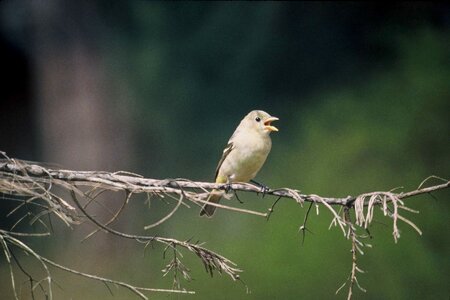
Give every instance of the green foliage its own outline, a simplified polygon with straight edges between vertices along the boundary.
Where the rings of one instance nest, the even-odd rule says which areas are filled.
[[[411,34],[399,35],[391,46],[397,63],[384,66],[366,76],[363,83],[318,92],[307,102],[312,103],[280,116],[279,126],[282,130],[273,136],[274,146],[268,161],[258,178],[273,187],[284,186],[300,188],[306,193],[315,193],[326,196],[343,196],[378,190],[388,190],[401,186],[406,190],[416,188],[422,180],[430,175],[447,177],[450,171],[448,158],[450,125],[448,121],[450,90],[448,83],[450,76],[447,35],[424,29]],[[225,278],[209,279],[190,261],[196,281],[185,285],[196,290],[199,298],[227,299],[232,298],[267,299],[332,298],[335,291],[348,275],[351,263],[350,242],[346,241],[338,229],[327,230],[331,217],[322,207],[319,215],[311,214],[308,226],[315,234],[306,236],[305,246],[301,246],[301,235],[297,233],[306,209],[282,200],[269,222],[252,217],[221,211],[211,220],[198,219],[196,210],[181,213],[166,226],[166,232],[178,236],[192,236],[207,242],[209,247],[220,250],[246,270],[241,277],[251,290],[251,294],[244,296],[245,288],[240,284],[231,283]],[[359,276],[360,282],[368,291],[365,297],[374,299],[385,298],[406,299],[445,298],[448,292],[446,280],[449,276],[448,253],[450,241],[441,223],[448,218],[448,192],[440,192],[437,200],[427,196],[407,200],[409,205],[421,211],[419,215],[407,215],[423,229],[425,235],[421,237],[403,223],[400,227],[402,236],[398,244],[394,244],[390,221],[379,214],[371,231],[374,238],[370,242],[374,248],[366,249],[366,254],[360,257],[359,266],[368,272]],[[241,195],[246,208],[260,210],[271,205],[274,200]],[[282,126],[292,120],[289,130]],[[347,293],[345,288],[339,298]]]
[[[428,30],[421,30],[412,35],[398,37],[396,45],[397,64],[374,74],[362,85],[349,87],[316,96],[315,105],[307,110],[296,126],[297,136],[293,135],[294,142],[283,146],[274,164],[282,163],[285,174],[290,174],[287,184],[285,177],[279,176],[279,184],[303,187],[305,192],[339,196],[377,190],[387,190],[400,186],[410,189],[414,188],[425,178],[432,174],[448,178],[450,168],[448,156],[450,149],[450,124],[448,120],[450,89],[448,82],[450,73],[448,36]],[[372,232],[374,249],[368,249],[366,257],[362,257],[362,267],[370,273],[361,276],[363,284],[369,291],[367,296],[374,297],[403,299],[420,298],[446,298],[446,279],[449,275],[449,266],[446,258],[450,243],[441,222],[446,222],[449,206],[445,200],[450,193],[441,193],[437,201],[428,196],[407,201],[422,213],[411,217],[424,229],[424,236],[420,239],[406,227],[398,245],[393,245],[389,224],[386,220],[381,221],[387,225],[375,225]],[[335,261],[350,260],[341,254],[327,256],[326,261],[335,268]],[[348,267],[344,264],[332,271],[343,274]],[[436,245],[440,250],[430,250],[431,245]],[[308,242],[316,244],[317,236]],[[320,238],[329,239],[325,232]],[[342,251],[342,247],[336,247],[336,251]],[[323,264],[323,260],[312,259]],[[299,278],[301,273],[292,277]]]
[[[425,30],[416,33],[416,37],[405,37],[396,44],[397,65],[378,72],[368,77],[364,84],[322,94],[315,97],[315,105],[309,108],[298,121],[295,130],[298,136],[292,138],[296,142],[295,147],[290,143],[283,149],[283,153],[289,152],[289,148],[298,149],[299,155],[289,155],[285,166],[291,174],[297,174],[303,185],[314,188],[327,182],[339,189],[330,192],[349,192],[356,193],[376,188],[386,189],[407,183],[412,184],[406,188],[412,188],[423,178],[431,174],[444,176],[449,170],[448,154],[450,125],[447,118],[449,107],[450,88],[448,82],[450,71],[448,52],[441,50],[449,47],[445,36]],[[308,178],[320,178],[320,182],[309,182]],[[348,187],[359,190],[349,191]],[[305,177],[303,171],[310,175]],[[303,172],[295,172],[301,168]],[[346,176],[335,176],[341,174]]]
[[[450,51],[448,21],[448,6],[434,3],[371,4],[347,3],[216,2],[196,3],[129,1],[125,2],[95,1],[91,8],[97,11],[99,19],[84,17],[83,6],[73,11],[61,9],[60,20],[70,20],[62,32],[89,37],[89,45],[98,46],[107,67],[108,78],[124,87],[129,96],[126,111],[131,114],[130,124],[136,143],[128,149],[136,164],[127,170],[154,178],[184,177],[195,180],[211,180],[223,147],[241,118],[251,109],[263,109],[278,117],[280,132],[272,135],[273,147],[268,160],[256,179],[272,187],[289,187],[324,196],[343,196],[404,186],[405,190],[414,188],[429,175],[450,177],[450,84]],[[225,276],[210,278],[196,258],[186,254],[182,262],[192,270],[193,282],[183,282],[185,288],[197,291],[196,299],[333,299],[335,290],[347,279],[351,265],[350,244],[335,227],[328,231],[331,215],[321,207],[319,216],[311,212],[308,225],[313,234],[308,234],[304,246],[298,230],[307,209],[287,200],[280,200],[269,222],[258,217],[219,210],[212,220],[198,217],[199,209],[183,207],[162,226],[145,233],[207,242],[206,246],[231,259],[244,269],[241,278],[251,291],[247,296],[244,285]],[[398,244],[394,244],[390,222],[379,214],[371,231],[373,248],[360,258],[359,266],[368,272],[359,276],[360,284],[368,290],[364,297],[370,299],[447,299],[449,294],[448,281],[450,277],[448,203],[449,191],[437,194],[437,200],[427,195],[406,200],[410,206],[420,211],[419,215],[408,215],[423,231],[422,238],[407,226],[400,225],[402,235]],[[91,257],[107,264],[99,264],[98,273],[116,272],[116,278],[143,286],[170,288],[172,281],[160,272],[169,261],[161,259],[162,248],[149,248],[143,258],[141,245],[124,245],[118,240],[114,246]],[[143,209],[145,199],[133,198],[128,208],[135,218],[121,220],[131,230],[139,231],[170,209],[165,202],[153,201],[149,209]],[[79,288],[78,281],[68,287],[65,298],[108,298],[108,290],[95,283],[88,284],[96,290]],[[264,211],[275,199],[239,194],[245,208]],[[127,291],[113,289],[117,298],[132,297]],[[28,23],[11,15],[9,23]],[[168,295],[154,294],[153,298],[166,299]],[[87,265],[93,264],[90,256],[82,262]],[[345,298],[345,288],[335,299]],[[27,27],[22,34],[35,31]],[[76,254],[90,253],[75,249]],[[111,105],[124,102],[111,100]],[[65,240],[61,248],[68,248]],[[81,248],[78,238],[74,243]],[[357,299],[362,293],[355,291]]]

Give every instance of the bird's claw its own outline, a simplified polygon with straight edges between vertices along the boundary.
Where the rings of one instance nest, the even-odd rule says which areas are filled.
[[[270,188],[268,186],[264,185],[261,186],[261,191],[263,195],[263,198],[270,190]]]
[[[251,182],[259,186],[261,190],[259,191],[263,194],[263,198],[270,190],[270,188],[264,184],[257,182],[253,180],[251,180]]]
[[[232,190],[231,185],[231,183],[227,183],[224,185],[224,189],[227,194],[228,192],[229,194],[230,190]]]

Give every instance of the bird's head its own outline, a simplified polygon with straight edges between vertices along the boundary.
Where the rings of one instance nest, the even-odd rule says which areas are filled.
[[[253,110],[255,111],[251,111],[243,120],[243,124],[244,122],[246,127],[254,129],[260,132],[262,132],[268,134],[273,131],[278,131],[278,129],[274,126],[270,124],[274,121],[280,120],[276,117],[274,117],[270,115],[264,111],[260,110]]]

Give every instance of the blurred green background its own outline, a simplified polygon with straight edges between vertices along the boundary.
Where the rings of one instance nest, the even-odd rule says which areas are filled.
[[[11,157],[59,164],[65,168],[95,170],[126,170],[152,178],[188,178],[193,180],[210,181],[225,144],[242,117],[252,109],[262,109],[279,118],[279,132],[272,135],[272,153],[256,179],[272,187],[293,187],[307,193],[340,197],[401,186],[406,190],[415,189],[428,175],[450,178],[450,5],[409,1],[397,4],[352,3],[214,2],[79,1],[48,1],[0,1],[0,56],[2,69],[0,149]],[[151,294],[154,299],[345,299],[347,288],[335,296],[335,291],[347,278],[351,265],[350,244],[337,228],[327,229],[332,217],[324,208],[310,216],[309,227],[313,233],[308,235],[303,246],[298,231],[307,210],[288,200],[281,200],[270,220],[221,210],[212,219],[198,218],[198,207],[182,208],[169,221],[147,233],[142,227],[155,221],[174,206],[155,199],[148,210],[143,198],[135,197],[115,228],[128,232],[152,234],[206,242],[205,246],[233,260],[244,270],[241,277],[251,292],[225,275],[210,278],[197,258],[184,251],[183,261],[190,268],[194,281],[181,283],[183,288],[197,291],[195,296]],[[449,191],[441,191],[434,194],[407,199],[407,205],[420,211],[418,215],[406,213],[423,231],[422,237],[404,223],[400,223],[401,239],[394,245],[391,222],[378,213],[371,229],[373,246],[359,259],[359,267],[368,272],[359,275],[359,282],[368,292],[355,291],[355,299],[448,299],[450,292]],[[53,238],[26,240],[41,254],[78,270],[154,288],[172,288],[172,277],[162,277],[161,269],[170,261],[162,257],[163,247],[156,245],[144,253],[143,246],[102,235],[81,244],[80,239],[93,228],[86,224],[70,230],[55,220]],[[53,270],[56,299],[134,299],[130,292],[113,287],[114,298],[102,284]],[[243,205],[233,200],[228,204],[265,212],[275,199],[240,193]],[[0,289],[5,300],[12,298],[8,269],[3,258],[0,262]],[[0,225],[6,229],[19,215],[4,219],[12,203],[2,203]],[[17,268],[18,284],[23,299],[28,299],[27,284]],[[113,208],[124,198],[120,195],[104,201]],[[41,275],[37,264],[26,257],[30,271]]]

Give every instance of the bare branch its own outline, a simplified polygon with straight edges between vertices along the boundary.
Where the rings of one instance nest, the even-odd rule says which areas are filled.
[[[184,189],[201,189],[203,192],[214,189],[229,189],[237,191],[260,193],[262,189],[257,185],[246,183],[220,184],[205,182],[197,182],[186,179],[153,179],[127,175],[122,175],[124,172],[80,171],[47,169],[36,164],[30,164],[15,160],[7,160],[0,163],[0,182],[5,185],[4,179],[8,179],[9,175],[15,176],[17,180],[30,183],[35,182],[51,183],[58,180],[58,183],[65,182],[71,185],[78,184],[104,188],[114,190],[126,190],[136,193],[150,192],[151,193],[168,193],[181,194]],[[342,198],[322,197],[315,195],[309,195],[301,194],[299,190],[287,188],[280,188],[278,189],[267,189],[265,194],[287,198],[291,198],[295,200],[299,203],[310,202],[333,205],[338,205],[347,206],[352,204],[356,199],[362,195],[355,197],[350,196]],[[395,194],[397,199],[402,199],[447,188],[450,186],[450,181],[447,181],[441,184],[415,190],[405,193],[401,193]],[[197,201],[206,198],[207,193],[193,193],[186,193],[186,197],[190,200]],[[74,209],[63,200],[61,203],[68,209]],[[20,174],[26,174],[26,177],[20,179]],[[8,188],[0,186],[3,190]]]
[[[178,293],[189,294],[193,294],[196,292],[190,291],[180,290],[158,289],[134,286],[130,284],[120,281],[110,279],[78,271],[61,265],[40,255],[19,240],[13,237],[4,231],[0,229],[0,241],[2,241],[2,244],[5,251],[9,251],[9,247],[5,244],[7,242],[23,250],[27,253],[33,256],[39,260],[46,271],[47,275],[46,279],[50,285],[48,287],[49,299],[52,299],[52,290],[51,286],[52,278],[49,270],[47,264],[67,272],[87,278],[103,282],[104,283],[109,283],[124,287],[128,289],[143,299],[149,299],[142,293],[143,291],[160,292]],[[11,275],[12,280],[14,275]],[[11,263],[9,260],[8,262],[10,265]]]
[[[35,257],[44,269],[47,275],[43,280],[36,281],[48,298],[52,297],[51,287],[52,283],[48,265],[88,278],[101,281],[107,285],[111,283],[128,288],[141,298],[146,299],[143,291],[157,291],[177,293],[192,293],[180,290],[179,273],[186,280],[190,281],[189,268],[182,263],[180,248],[192,253],[199,258],[208,273],[212,276],[214,272],[225,273],[235,280],[242,281],[238,274],[243,271],[231,260],[196,243],[166,237],[130,234],[113,229],[109,225],[117,220],[134,194],[145,194],[149,201],[152,197],[172,199],[176,202],[173,208],[163,217],[143,229],[155,228],[173,217],[181,205],[189,207],[193,204],[198,207],[204,204],[211,190],[216,189],[235,192],[240,191],[257,194],[261,192],[261,186],[247,183],[220,184],[205,182],[198,182],[185,179],[153,179],[127,172],[78,171],[48,168],[38,164],[9,158],[1,152],[6,159],[0,160],[0,193],[4,194],[3,200],[14,201],[19,204],[7,216],[15,214],[32,205],[36,210],[27,212],[23,217],[18,218],[13,227],[25,220],[30,219],[30,224],[39,223],[48,231],[36,234],[7,231],[0,229],[0,243],[10,268],[10,273],[15,297],[17,298],[11,256],[10,245],[16,246]],[[100,231],[143,244],[147,247],[154,242],[164,245],[166,249],[173,249],[174,256],[163,271],[164,275],[172,272],[174,276],[174,290],[142,288],[125,283],[80,272],[67,268],[39,255],[18,238],[25,236],[42,237],[50,234],[44,216],[54,215],[68,226],[75,226],[86,220],[90,221],[96,228],[85,239]],[[392,234],[396,243],[401,235],[397,224],[401,220],[422,235],[420,228],[399,212],[418,213],[405,205],[404,199],[445,189],[450,187],[450,181],[432,175],[419,185],[417,189],[409,192],[379,191],[338,198],[301,194],[299,190],[290,188],[264,189],[264,193],[278,198],[266,212],[262,212],[238,208],[222,204],[208,203],[223,209],[269,218],[274,211],[275,206],[281,198],[292,199],[302,207],[304,202],[311,202],[300,230],[305,234],[307,218],[314,203],[318,215],[320,207],[325,207],[332,215],[331,225],[339,227],[352,244],[352,267],[348,281],[349,285],[348,300],[352,297],[354,284],[362,290],[355,275],[362,270],[357,267],[357,253],[363,254],[363,247],[371,246],[361,242],[357,230],[367,230],[373,221],[375,208],[378,207],[384,215],[392,220]],[[107,206],[95,199],[105,191],[124,191],[127,197],[116,212],[110,211],[111,217],[105,224],[88,212],[91,202],[99,203],[107,210]],[[70,192],[71,199],[64,199],[55,191],[55,187]],[[432,178],[440,180],[440,184],[423,187]],[[350,217],[351,209],[356,213],[354,223]],[[19,262],[14,259],[20,270],[24,271]],[[47,281],[46,290],[40,282]],[[233,194],[226,194],[224,198],[230,198]],[[34,279],[30,278],[31,285]]]

